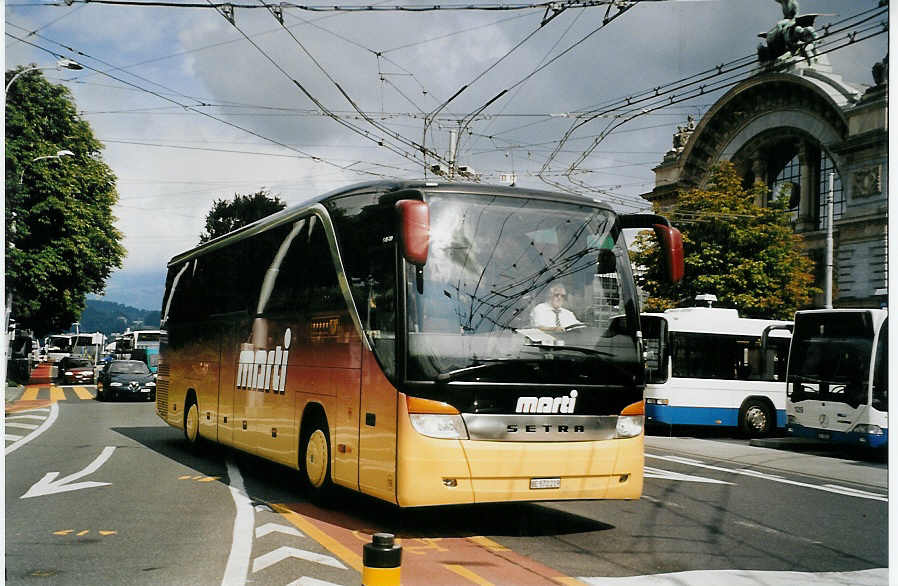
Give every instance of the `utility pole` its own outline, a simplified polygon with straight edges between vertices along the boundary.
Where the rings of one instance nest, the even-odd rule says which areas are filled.
[[[824,309],[833,309],[832,298],[833,264],[833,235],[834,193],[834,172],[829,172],[829,187],[826,199],[826,228],[825,251],[825,271],[824,294]]]
[[[453,129],[449,131],[450,142],[449,149],[449,154],[448,158],[449,166],[448,174],[450,179],[454,179],[456,170],[456,157],[458,137],[458,131]]]

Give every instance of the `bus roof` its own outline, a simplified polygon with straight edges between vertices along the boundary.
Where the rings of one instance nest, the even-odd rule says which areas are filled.
[[[386,180],[360,183],[337,189],[275,213],[174,256],[168,263],[169,267],[194,257],[210,249],[218,248],[223,241],[236,241],[290,221],[305,214],[314,206],[330,200],[351,195],[380,192],[385,194],[408,189],[418,189],[430,192],[457,193],[476,195],[480,194],[537,199],[566,203],[592,206],[613,212],[614,210],[605,202],[574,194],[496,185],[473,183],[461,183],[415,180]]]
[[[645,313],[641,315],[658,316],[663,317],[668,323],[669,331],[688,333],[715,333],[729,335],[741,335],[760,336],[769,325],[792,325],[792,321],[744,318],[740,317],[737,309],[698,307],[668,309],[663,313]],[[789,337],[789,333],[783,330],[774,330],[769,335],[773,337]]]

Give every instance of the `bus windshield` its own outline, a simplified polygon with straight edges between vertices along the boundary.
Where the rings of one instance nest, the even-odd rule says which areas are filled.
[[[873,336],[873,326],[869,314],[865,313],[808,314],[796,321],[792,344],[789,370],[790,398],[794,402],[810,399],[843,402],[854,406],[867,403],[867,385],[869,378]]]
[[[627,251],[613,212],[585,205],[497,196],[465,196],[432,194],[428,199],[430,211],[430,242],[428,259],[419,275],[411,266],[407,272],[408,380],[424,381],[509,382],[624,385],[630,387],[644,378],[637,350],[637,311]]]

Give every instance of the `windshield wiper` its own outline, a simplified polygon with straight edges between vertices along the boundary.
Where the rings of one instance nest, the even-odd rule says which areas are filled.
[[[524,347],[534,347],[546,350],[559,351],[569,350],[576,351],[586,354],[609,357],[614,357],[615,354],[591,348],[577,346],[559,345],[552,345],[536,343],[525,343]]]
[[[479,370],[487,367],[494,366],[498,363],[506,363],[519,362],[519,360],[509,359],[481,359],[480,363],[457,369],[445,373],[441,373],[435,377],[437,382],[450,382],[462,375],[470,372]]]

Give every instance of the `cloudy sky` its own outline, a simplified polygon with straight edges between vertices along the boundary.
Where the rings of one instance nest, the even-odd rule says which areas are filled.
[[[84,71],[44,70],[47,79],[69,86],[79,109],[105,147],[104,158],[118,177],[119,204],[114,211],[129,255],[109,281],[105,299],[147,309],[160,307],[166,261],[195,244],[213,200],[267,189],[292,205],[334,188],[383,177],[424,178],[426,168],[449,158],[450,131],[460,131],[457,162],[478,172],[484,182],[499,182],[502,175],[515,174],[519,186],[570,190],[606,199],[622,212],[648,208],[639,195],[653,189],[654,168],[671,146],[672,133],[691,115],[698,119],[731,84],[750,75],[760,32],[769,30],[783,14],[775,0],[645,0],[622,12],[604,5],[566,9],[541,26],[547,10],[500,1],[444,3],[438,11],[383,10],[435,6],[425,0],[388,0],[369,10],[337,10],[319,3],[283,7],[283,24],[258,0],[236,2],[233,24],[213,6],[186,0],[140,0],[145,6],[41,0],[5,1],[6,69],[24,64],[51,65],[64,56],[84,64]],[[880,23],[888,17],[875,0],[800,0],[800,13],[818,13],[817,28],[831,23],[827,58],[845,80],[860,86],[872,84],[871,66],[886,55],[888,40]],[[721,75],[696,76],[724,64]],[[363,6],[356,0],[347,0],[343,8]],[[857,33],[853,44],[844,40],[849,32]],[[428,157],[415,147],[424,143]]]

